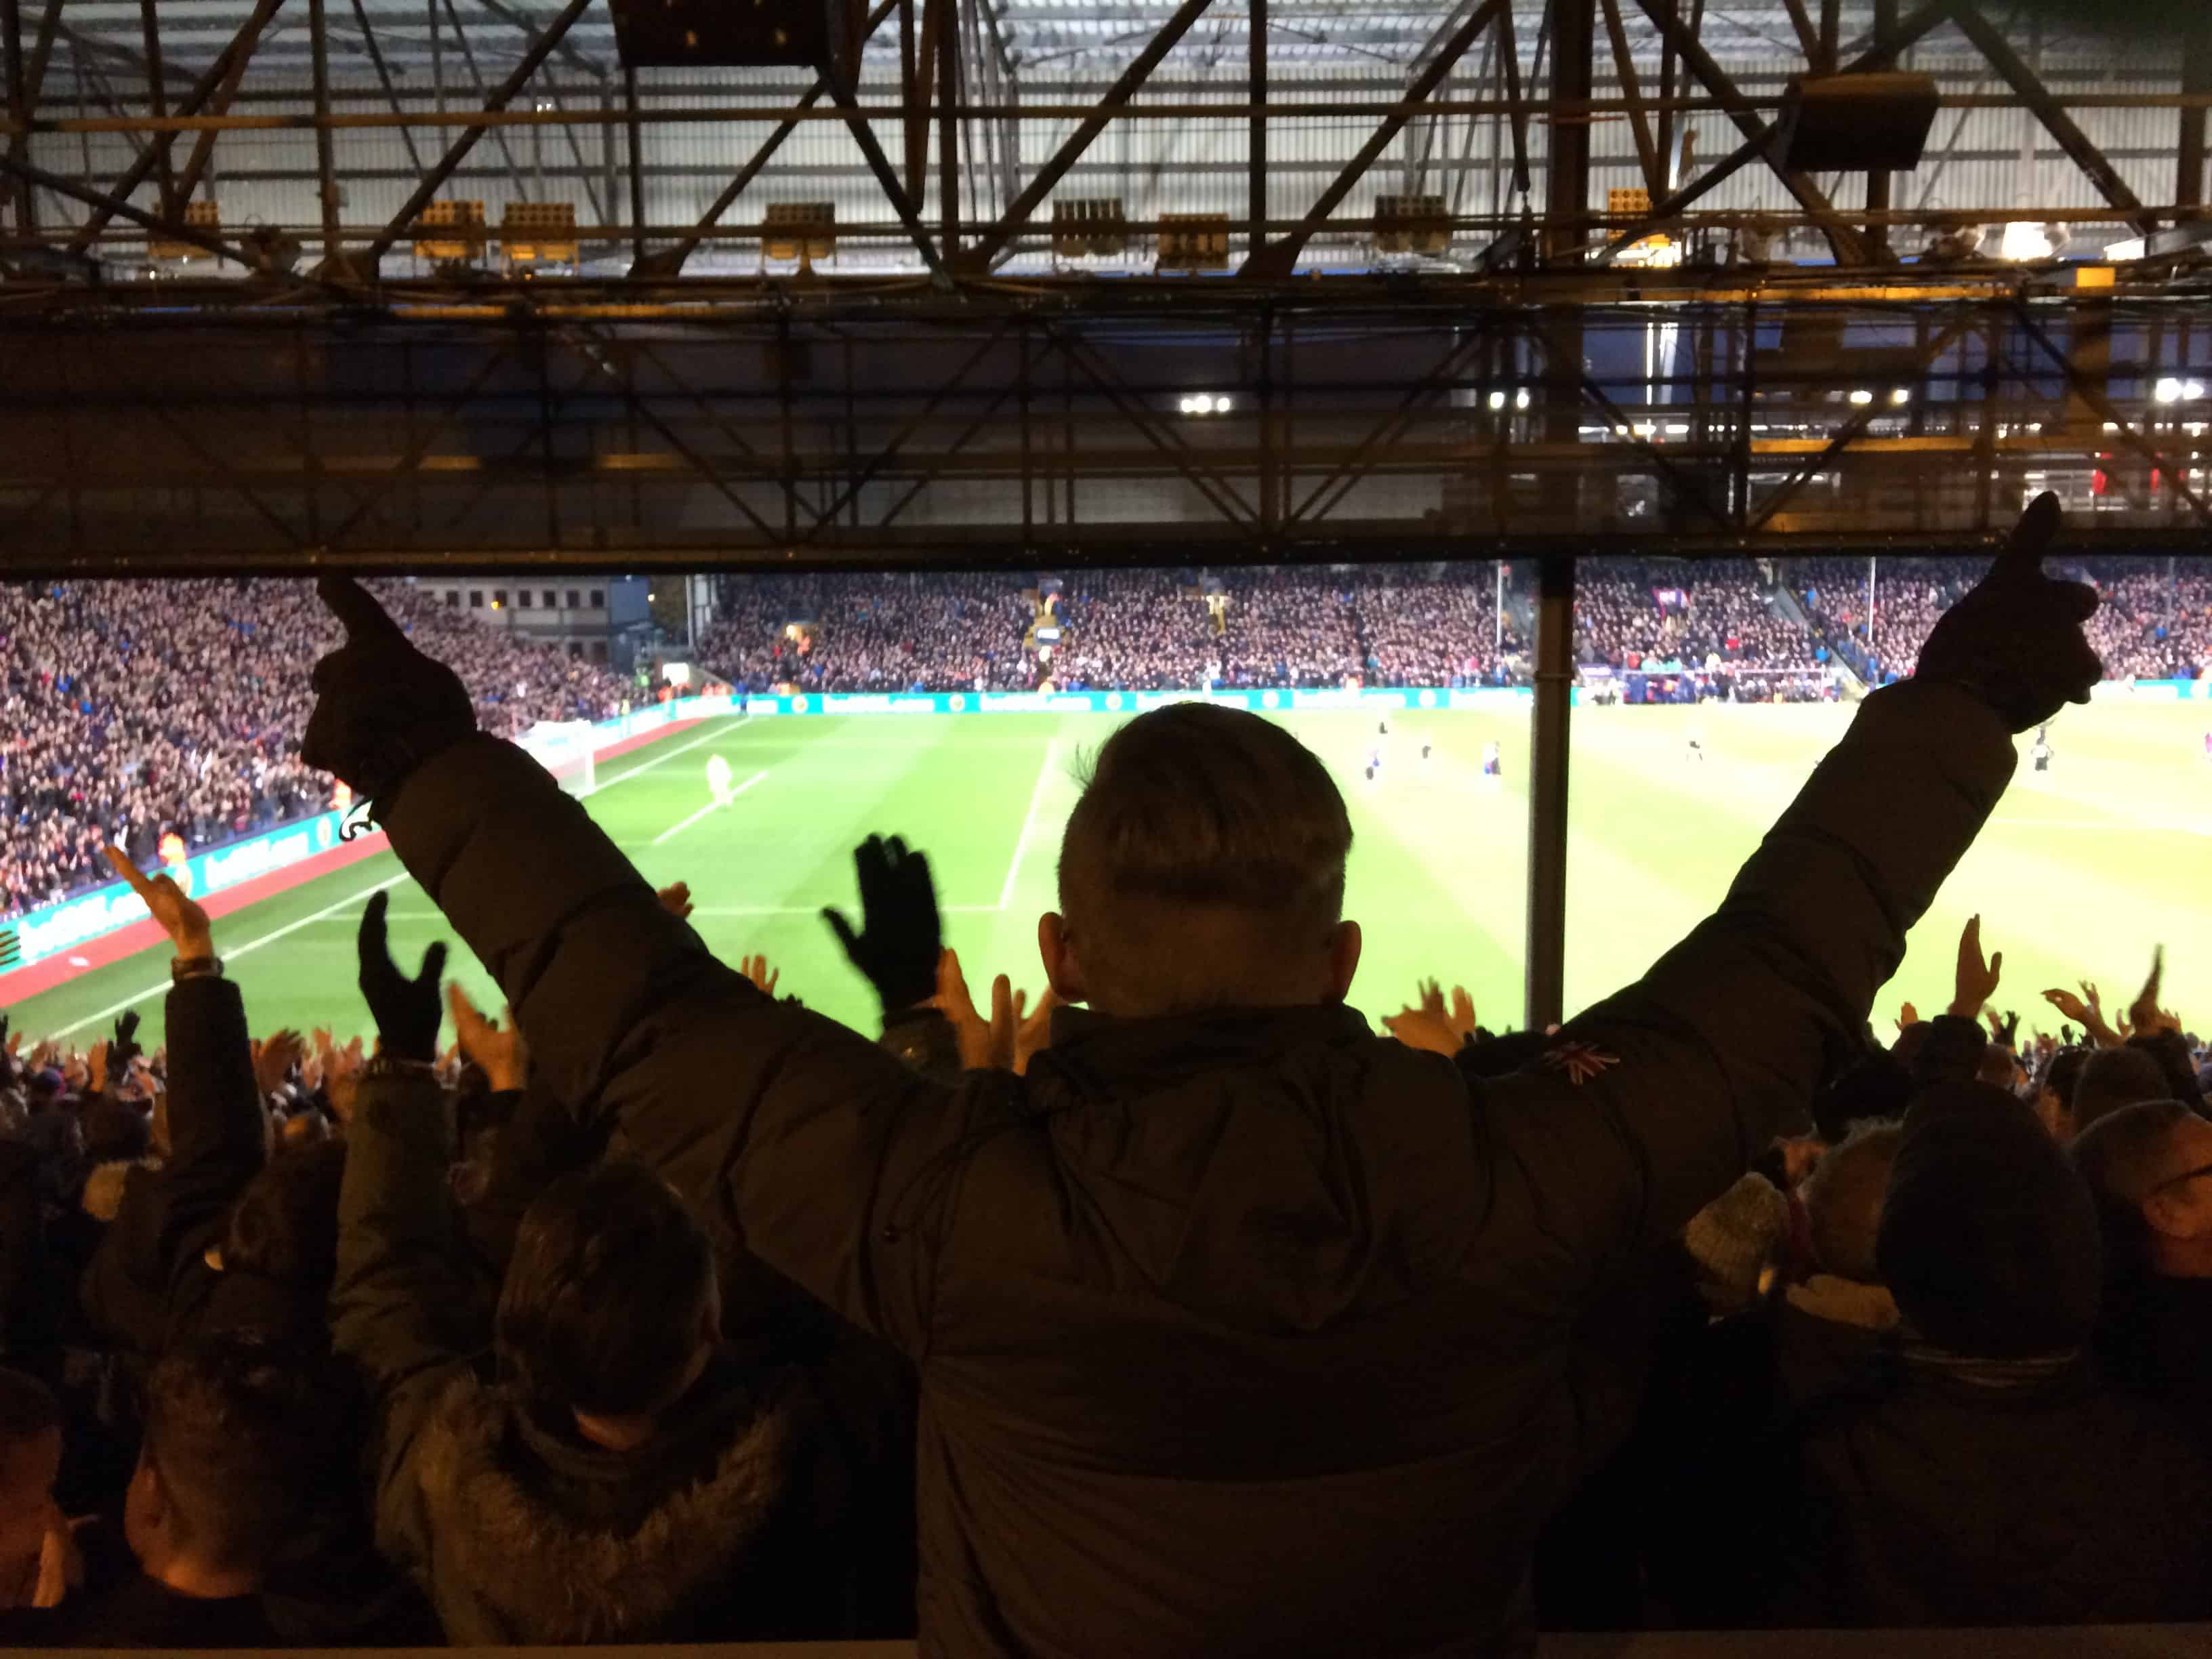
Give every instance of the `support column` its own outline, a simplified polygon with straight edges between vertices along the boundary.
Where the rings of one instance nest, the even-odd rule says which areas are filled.
[[[1867,175],[1866,205],[1870,216],[1889,212],[1893,204],[1893,176],[1888,171],[1869,171]],[[1866,227],[1866,249],[1870,264],[1888,264],[1890,258],[1889,226],[1871,217]],[[1875,0],[1874,30],[1877,40],[1894,32],[1898,20],[1897,0]],[[1893,66],[1887,60],[1877,67],[1885,69]]]
[[[1547,170],[1546,221],[1543,234],[1543,259],[1549,264],[1571,256],[1579,264],[1579,249],[1589,239],[1589,227],[1581,222],[1589,212],[1589,191],[1592,123],[1583,119],[1563,119],[1551,125]],[[1593,95],[1596,0],[1553,0],[1551,11],[1553,64],[1551,95],[1554,100],[1587,100]]]
[[[1539,594],[1535,616],[1534,695],[1530,754],[1528,883],[1526,947],[1525,1020],[1528,1030],[1541,1031],[1565,1018],[1564,980],[1566,909],[1571,705],[1573,675],[1573,619],[1576,562],[1571,554],[1548,554],[1538,560]]]
[[[315,136],[323,243],[321,269],[324,276],[343,279],[345,273],[340,228],[339,190],[335,169],[334,136],[328,121],[331,114],[327,31],[325,0],[309,0],[313,105],[317,121]]]
[[[1267,240],[1268,125],[1267,114],[1268,0],[1249,0],[1249,98],[1253,108],[1249,125],[1248,153],[1248,258],[1261,250]]]
[[[0,90],[11,119],[21,125],[31,118],[22,45],[20,0],[0,0]],[[33,187],[27,179],[17,179],[13,189],[15,228],[19,234],[28,233],[33,224]]]
[[[2180,111],[2179,152],[2178,160],[2176,203],[2185,206],[2199,206],[2205,202],[2208,122],[2212,112],[2201,105]],[[2193,27],[2184,46],[2182,90],[2185,94],[2212,95],[2212,16],[2205,16]]]

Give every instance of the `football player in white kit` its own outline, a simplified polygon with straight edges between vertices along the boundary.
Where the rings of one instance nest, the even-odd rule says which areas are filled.
[[[711,757],[707,763],[707,779],[714,803],[718,805],[727,805],[732,799],[732,768],[725,758],[718,754]]]

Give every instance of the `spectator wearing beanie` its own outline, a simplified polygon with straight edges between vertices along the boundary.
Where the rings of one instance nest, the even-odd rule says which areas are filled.
[[[2179,1101],[2164,1101],[2128,1106],[2103,1116],[2075,1142],[2071,1155],[2098,1200],[2107,1249],[2106,1295],[2098,1344],[2117,1381],[2172,1407],[2212,1446],[2212,1126]]]
[[[2212,1477],[2191,1439],[2155,1410],[2102,1386],[2085,1353],[2096,1319],[2101,1263],[2096,1214],[2088,1190],[2028,1108],[1988,1085],[1949,1084],[1923,1093],[1907,1116],[1887,1187],[1877,1238],[1876,1263],[1903,1316],[1902,1345],[1877,1377],[1805,1414],[1796,1449],[1790,1553],[1774,1607],[1783,1624],[1873,1627],[2120,1623],[2199,1619],[2212,1612],[2212,1536],[2204,1526]]]

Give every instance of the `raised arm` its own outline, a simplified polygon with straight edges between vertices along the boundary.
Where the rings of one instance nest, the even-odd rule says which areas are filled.
[[[181,1275],[201,1271],[200,1255],[219,1234],[232,1204],[265,1161],[266,1140],[241,995],[222,975],[208,916],[166,873],[147,878],[112,845],[105,854],[168,934],[173,948],[173,985],[167,995],[169,1158],[157,1175],[134,1179],[125,1194],[125,1209],[103,1239],[83,1285],[87,1310],[97,1325],[151,1348],[161,1341],[160,1332],[123,1328],[144,1323],[140,1310],[159,1305],[173,1316],[191,1300],[179,1283]]]
[[[530,1048],[536,1075],[588,1126],[617,1119],[631,1149],[689,1196],[706,1220],[854,1320],[911,1346],[920,1340],[925,1255],[907,1242],[881,1263],[884,1226],[872,1219],[917,1182],[934,1152],[957,1135],[947,1095],[854,1032],[808,1011],[774,1001],[715,958],[573,800],[521,750],[475,732],[466,698],[450,672],[414,650],[357,584],[329,579],[323,591],[349,627],[349,644],[320,664],[305,756],[369,796],[401,859],[500,984]]]
[[[1679,1226],[1728,1186],[1850,1054],[1878,990],[1901,963],[1906,934],[1975,837],[2007,784],[2015,760],[2011,737],[2087,696],[2100,669],[2079,626],[2095,608],[2094,592],[2045,578],[2039,556],[2056,528],[2056,502],[2047,495],[2038,501],[1985,581],[1945,616],[1924,650],[1917,678],[1873,696],[1736,878],[1721,907],[1633,986],[1569,1023],[1543,1068],[1496,1085],[1487,1116],[1548,1236],[1583,1259]]]
[[[331,1305],[333,1346],[361,1367],[377,1417],[376,1530],[380,1547],[413,1570],[424,1568],[415,1543],[424,1535],[416,1465],[422,1431],[444,1390],[491,1341],[489,1310],[477,1296],[462,1258],[446,1176],[453,1154],[449,1104],[433,1073],[444,946],[434,945],[420,972],[410,980],[391,962],[386,946],[383,893],[372,898],[360,932],[362,982],[378,1025],[380,1045],[360,1083],[350,1121],[339,1210],[338,1260]]]

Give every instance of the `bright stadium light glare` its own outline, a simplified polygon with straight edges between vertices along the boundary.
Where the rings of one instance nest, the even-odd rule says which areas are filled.
[[[1232,409],[1232,399],[1224,394],[1215,397],[1213,404],[1213,413],[1225,415],[1231,413]]]
[[[1515,400],[1515,405],[1517,410],[1525,410],[1530,407],[1530,394],[1527,388],[1523,387],[1516,391]]]
[[[1504,407],[1507,400],[1505,392],[1494,390],[1488,394],[1487,401],[1489,409],[1494,411],[1502,410]]]
[[[1850,394],[1849,400],[1853,405],[1863,406],[1869,404],[1873,402],[1873,394],[1870,391],[1862,388],[1852,391]]]
[[[2179,400],[2183,394],[2183,384],[2179,380],[2171,377],[2159,380],[2154,386],[2154,396],[2157,401],[2163,404],[2171,404]]]
[[[1890,400],[1893,405],[1901,406],[1909,404],[1911,398],[1911,392],[1908,388],[1899,387],[1893,391]]]
[[[2204,396],[2205,389],[2203,383],[2194,380],[2184,383],[2183,394],[2187,400],[2197,400]]]

